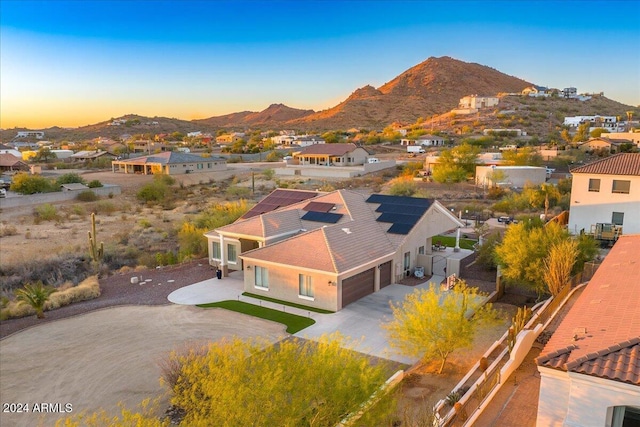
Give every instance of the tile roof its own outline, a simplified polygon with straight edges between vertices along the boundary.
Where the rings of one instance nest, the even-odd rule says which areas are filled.
[[[120,160],[121,163],[136,164],[160,164],[195,163],[214,161],[225,161],[225,159],[220,157],[204,157],[197,155],[179,152],[164,152],[160,153],[128,159]]]
[[[545,346],[537,360],[538,365],[640,385],[640,308],[640,249],[640,235],[621,236],[616,243],[578,299]]]
[[[354,150],[359,147],[352,143],[333,143],[331,144],[317,144],[306,147],[297,154],[302,155],[328,155],[341,156],[346,154]]]
[[[301,190],[287,189],[275,189],[242,216],[241,219],[245,219],[278,209],[298,202],[316,197],[319,193],[318,192]]]
[[[640,176],[640,153],[619,153],[593,162],[585,165],[574,168],[569,172],[574,173],[602,174],[609,175],[625,175]]]
[[[16,165],[18,163],[24,163],[21,159],[9,153],[4,153],[0,154],[0,166],[3,166],[8,167]]]

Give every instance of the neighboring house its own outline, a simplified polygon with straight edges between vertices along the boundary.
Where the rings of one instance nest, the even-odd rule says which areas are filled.
[[[628,140],[632,142],[640,149],[640,132],[611,132],[609,133],[602,133],[600,136],[601,138],[624,139]]]
[[[75,161],[83,161],[94,160],[100,158],[116,159],[115,155],[110,153],[106,151],[98,150],[88,150],[86,151],[80,151],[71,155],[70,158]]]
[[[232,144],[239,141],[243,139],[245,135],[246,134],[242,133],[234,132],[236,133],[225,134],[217,136],[215,140],[217,142],[216,143],[224,145]]]
[[[33,138],[40,139],[44,138],[45,133],[42,131],[19,131],[15,137],[14,138],[14,139],[21,138]]]
[[[21,159],[22,155],[20,151],[10,146],[2,144],[0,144],[0,154],[10,154],[14,156],[19,159]]]
[[[132,147],[133,153],[146,153],[150,154],[156,152],[171,151],[172,147],[166,143],[149,140],[140,140],[134,141]]]
[[[581,294],[559,325],[536,360],[540,377],[540,387],[537,418],[537,426],[549,426],[614,427],[637,426],[640,421],[640,309],[640,269],[638,265],[638,255],[640,251],[640,235],[621,237],[615,244]]]
[[[301,147],[306,147],[317,144],[325,144],[325,140],[319,136],[315,135],[304,135],[300,136],[295,136],[291,144],[295,144]]]
[[[445,138],[439,136],[431,135],[423,135],[415,139],[408,139],[404,138],[400,140],[401,146],[419,145],[432,147],[439,146],[445,146]]]
[[[474,110],[496,106],[499,104],[499,97],[487,96],[470,95],[462,98],[460,100],[458,108],[461,109],[469,109]]]
[[[219,267],[226,276],[231,269],[244,271],[244,291],[287,301],[300,303],[322,309],[337,311],[349,304],[411,274],[417,265],[423,266],[431,261],[432,237],[463,225],[451,212],[435,200],[374,194],[366,195],[348,190],[338,190],[328,193],[317,193],[316,197],[252,216],[207,233],[210,263]],[[287,190],[275,190],[280,192],[278,198],[286,199]],[[299,193],[291,197],[302,197]]]
[[[196,155],[178,152],[164,152],[162,153],[128,159],[112,161],[112,172],[118,172],[140,174],[160,174],[173,175],[204,172],[222,171],[227,169],[226,160],[220,157],[203,157]]]
[[[524,95],[532,97],[546,97],[550,96],[550,92],[549,88],[541,86],[534,85],[526,88],[521,91],[522,95]]]
[[[588,151],[588,152],[597,150],[606,151],[610,153],[615,153],[620,151],[620,146],[624,144],[634,144],[631,140],[624,139],[620,139],[606,138],[598,137],[600,138],[592,138],[580,144],[578,148],[583,151]]]
[[[622,234],[640,234],[640,153],[620,153],[570,170],[572,177],[572,185],[569,220],[569,231],[575,234],[583,232],[590,233],[595,224],[601,223],[622,226]]]
[[[578,88],[572,87],[567,87],[569,88],[564,88],[562,91],[562,96],[565,98],[575,98],[578,96],[577,89]]]
[[[311,145],[296,153],[293,156],[298,165],[312,165],[335,166],[348,166],[363,165],[371,154],[365,149],[352,143],[337,143],[335,144],[319,144]]]
[[[518,137],[527,135],[527,133],[521,129],[513,128],[498,128],[490,129],[488,128],[483,130],[483,135],[509,136],[513,136]]]
[[[610,132],[616,132],[623,129],[623,124],[618,122],[617,116],[602,116],[596,115],[594,116],[569,116],[564,118],[563,126],[568,126],[571,130],[575,130],[581,125],[585,123],[590,123],[589,131],[592,131],[596,129],[604,129]]]
[[[496,186],[516,187],[523,188],[527,185],[539,185],[546,182],[547,173],[545,167],[525,166],[498,166],[493,165],[489,166],[476,166],[476,185],[485,187]],[[496,172],[500,172],[501,180],[498,182],[494,182]]]
[[[0,156],[0,171],[4,172],[21,171],[28,171],[29,167],[27,163],[23,162],[20,158],[8,153],[2,153]]]

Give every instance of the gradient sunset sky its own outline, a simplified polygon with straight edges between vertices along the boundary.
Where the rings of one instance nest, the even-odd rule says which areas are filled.
[[[463,61],[480,63],[539,85],[560,88],[575,86],[579,92],[604,92],[607,97],[636,107],[640,102],[640,1],[450,1],[106,1],[44,1],[0,0],[0,128],[26,127],[35,129],[53,126],[73,127],[96,123],[131,113],[152,117],[161,116],[185,119],[203,118],[247,110],[260,112],[274,102],[297,108],[320,110],[339,104],[356,89],[369,84],[378,87],[431,56],[450,56]]]

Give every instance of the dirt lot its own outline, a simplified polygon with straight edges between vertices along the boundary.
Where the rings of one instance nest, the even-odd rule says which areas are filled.
[[[0,364],[2,371],[0,390],[2,403],[71,403],[74,415],[83,411],[93,412],[101,407],[110,412],[116,410],[119,401],[134,409],[143,399],[162,395],[165,390],[159,383],[160,371],[156,363],[163,355],[186,342],[216,341],[224,337],[246,338],[259,336],[274,342],[286,334],[283,325],[219,309],[203,309],[187,306],[170,305],[158,307],[133,306],[105,309],[31,328],[2,340],[0,348]],[[40,421],[39,414],[31,412],[19,414],[2,414],[2,425],[33,427]],[[65,414],[47,414],[42,425],[49,426]],[[159,406],[160,413],[166,408],[166,398]]]

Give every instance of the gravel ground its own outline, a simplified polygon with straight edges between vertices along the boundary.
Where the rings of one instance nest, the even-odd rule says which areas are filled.
[[[176,266],[125,273],[119,273],[99,280],[101,291],[101,296],[95,299],[72,304],[52,311],[45,312],[45,319],[38,319],[34,316],[7,320],[0,322],[0,340],[14,333],[30,327],[108,307],[127,305],[162,305],[169,304],[167,298],[170,293],[179,288],[215,277],[215,272],[205,259]],[[131,284],[131,279],[134,275],[142,279],[141,284]]]

